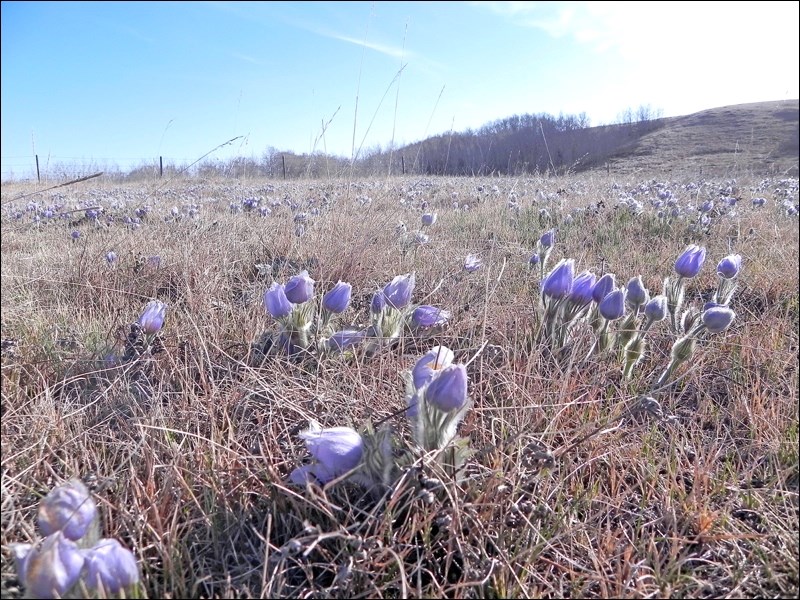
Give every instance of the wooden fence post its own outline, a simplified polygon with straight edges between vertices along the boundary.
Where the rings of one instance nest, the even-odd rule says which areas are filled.
[[[284,181],[286,178],[286,166],[285,155],[282,155],[283,176]]]
[[[159,177],[163,177],[163,158],[161,155],[159,158],[159,166],[160,164],[159,173]]]
[[[36,167],[37,175],[37,182],[40,182],[40,172],[38,155],[37,153],[35,156]]]

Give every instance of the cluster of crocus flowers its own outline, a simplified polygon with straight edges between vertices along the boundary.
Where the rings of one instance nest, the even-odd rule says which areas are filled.
[[[99,518],[97,506],[84,484],[78,480],[71,480],[53,489],[41,503],[38,514],[38,524],[45,538],[35,544],[12,544],[11,549],[15,559],[18,575],[28,598],[105,597],[130,591],[140,580],[138,566],[132,553],[114,539],[100,538]]]
[[[273,282],[270,288],[264,293],[264,306],[267,311],[279,325],[279,334],[277,347],[291,356],[308,349],[312,340],[312,329],[315,325],[316,305],[314,298],[314,286],[315,282],[304,269],[301,273],[292,277],[284,284]]]
[[[469,408],[468,387],[468,379],[465,365],[454,362],[454,352],[446,346],[435,346],[418,360],[410,372],[405,373],[406,387],[407,416],[411,425],[415,442],[426,451],[445,449],[455,438],[457,427]]]

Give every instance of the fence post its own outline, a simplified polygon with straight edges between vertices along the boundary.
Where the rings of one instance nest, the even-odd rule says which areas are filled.
[[[405,156],[401,155],[401,166],[402,174],[405,175],[405,168],[404,157]]]
[[[35,157],[36,166],[37,178],[37,182],[40,182],[40,174],[39,163],[38,154],[36,154]]]
[[[163,158],[161,155],[159,158],[159,166],[160,164],[159,173],[159,177],[163,177]]]
[[[286,166],[285,155],[282,155],[283,176],[284,181],[286,178]]]

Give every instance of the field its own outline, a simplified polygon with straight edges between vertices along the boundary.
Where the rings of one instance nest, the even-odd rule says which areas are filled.
[[[41,540],[36,518],[41,500],[56,486],[75,477],[85,482],[100,510],[102,532],[132,551],[142,576],[135,597],[494,598],[571,597],[633,598],[796,597],[800,592],[798,417],[798,179],[781,177],[661,181],[656,171],[650,177],[587,174],[548,178],[382,178],[281,181],[181,179],[118,184],[96,179],[39,193],[33,183],[2,184],[2,596],[23,597],[11,545]],[[363,332],[376,318],[373,295],[399,276],[414,273],[412,304],[448,310],[446,323],[418,329],[401,322],[398,338],[375,343],[376,331],[342,354],[314,344],[287,354],[263,298],[274,282],[285,284],[307,269],[318,298],[340,281],[352,284],[352,296],[339,325]],[[567,327],[550,326],[555,300],[542,293],[544,275],[573,258],[575,275],[613,273],[621,290],[639,275],[651,298],[662,294],[665,277],[676,282],[675,262],[692,243],[707,250],[699,274],[686,278],[682,309],[648,328],[642,357],[623,375],[629,348],[619,344],[621,319],[608,324],[609,347],[598,350],[601,329],[593,328],[594,302]],[[424,447],[406,415],[407,372],[434,346],[447,346],[467,376],[469,402],[458,415],[458,439]],[[311,460],[301,434],[313,419],[324,428],[352,426],[368,441],[391,436],[389,455],[370,447],[355,470],[300,486],[289,476]],[[658,382],[686,329],[718,290],[717,264],[734,253],[743,258],[729,306],[736,318],[719,333],[695,328],[693,352]],[[132,328],[152,299],[165,304],[164,324],[145,339]],[[391,460],[382,481],[364,484],[376,460]],[[541,236],[556,230],[549,256]],[[464,268],[470,253],[481,261]]]

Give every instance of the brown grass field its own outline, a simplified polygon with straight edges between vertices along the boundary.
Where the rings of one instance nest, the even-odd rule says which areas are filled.
[[[144,598],[520,598],[553,597],[650,598],[798,597],[798,578],[798,256],[797,179],[774,176],[666,181],[656,170],[640,175],[455,179],[427,177],[280,181],[178,180],[114,184],[98,179],[42,193],[31,183],[2,185],[2,597],[23,597],[9,544],[36,541],[38,504],[52,487],[74,477],[87,482],[102,512],[103,531],[134,552],[143,580],[133,595]],[[716,263],[731,252],[744,257],[731,305],[737,317],[727,331],[703,337],[672,383],[653,393],[653,380],[666,367],[675,335],[664,321],[653,326],[643,358],[629,380],[622,377],[620,353],[588,354],[594,338],[590,327],[579,323],[567,356],[557,360],[535,337],[540,325],[538,272],[527,264],[542,232],[558,228],[550,264],[573,257],[577,271],[613,272],[621,284],[638,275],[654,297],[688,243],[707,248],[706,265],[686,287],[686,306],[701,307],[717,286]],[[308,458],[299,433],[313,418],[326,427],[384,422],[392,427],[398,448],[410,447],[402,373],[433,345],[447,345],[467,368],[472,406],[458,429],[475,451],[457,478],[442,469],[430,454],[419,454],[382,495],[368,494],[352,481],[304,488],[288,483],[287,474]],[[252,344],[273,325],[261,301],[272,280],[283,282],[306,267],[321,293],[340,280],[353,284],[353,300],[343,319],[347,325],[365,326],[372,294],[398,274],[416,272],[415,302],[451,310],[450,324],[421,338],[410,334],[374,355],[252,359]],[[158,351],[118,368],[103,362],[151,298],[167,303]],[[423,200],[438,217],[425,244],[409,247],[395,229],[403,221],[411,233],[420,228]],[[677,218],[659,218],[655,200],[669,188],[682,212]],[[38,210],[56,202],[68,217],[32,220]],[[145,204],[153,208],[136,229],[122,222]],[[708,223],[698,227],[698,207],[707,199],[716,203]],[[272,214],[229,208],[256,197]],[[472,252],[484,261],[478,272],[466,273],[463,259]],[[296,235],[297,212],[309,213],[302,235]],[[647,412],[635,409],[649,395],[658,403]],[[736,211],[721,210],[722,198],[737,198]],[[103,207],[97,223],[83,216],[93,206]],[[104,258],[111,249],[120,257],[113,267]],[[640,211],[619,201],[639,201]]]

